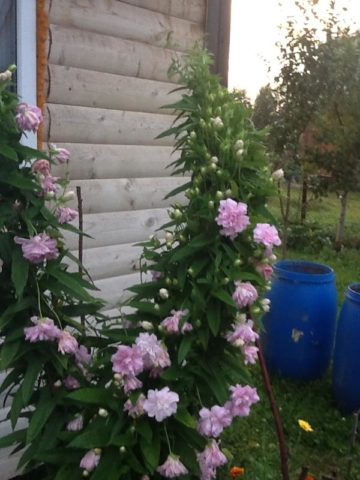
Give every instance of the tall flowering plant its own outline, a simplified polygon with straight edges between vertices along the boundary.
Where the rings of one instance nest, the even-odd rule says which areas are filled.
[[[253,127],[248,109],[236,95],[221,87],[217,78],[209,73],[209,58],[205,53],[196,51],[188,56],[185,66],[174,64],[172,70],[178,74],[184,90],[183,98],[172,107],[178,112],[177,123],[163,135],[175,135],[179,159],[174,162],[175,174],[182,174],[187,177],[184,185],[168,195],[173,196],[183,192],[188,200],[185,205],[175,203],[169,212],[169,221],[158,236],[143,244],[143,271],[152,271],[152,280],[132,287],[133,296],[126,307],[121,323],[101,330],[109,346],[98,351],[92,386],[80,389],[70,394],[72,400],[78,403],[80,421],[76,420],[66,451],[71,453],[68,464],[59,464],[58,478],[85,476],[94,479],[147,479],[176,478],[208,480],[218,478],[219,469],[227,464],[228,459],[221,445],[221,433],[239,418],[248,416],[259,399],[256,389],[251,386],[250,366],[257,361],[258,350],[255,343],[258,338],[256,325],[263,312],[270,308],[269,301],[263,296],[272,272],[273,248],[281,244],[266,207],[266,199],[273,189],[262,143],[263,137]]]
[[[76,217],[77,212],[68,206],[68,201],[73,198],[73,193],[67,190],[68,182],[52,175],[52,166],[69,161],[69,151],[52,145],[47,153],[24,146],[19,140],[28,132],[36,132],[43,119],[39,108],[18,102],[18,98],[7,89],[11,82],[12,68],[0,74],[0,336],[0,368],[5,377],[0,387],[0,392],[12,401],[8,417],[14,429],[22,417],[26,426],[0,439],[0,447],[15,445],[17,450],[26,447],[19,466],[31,469],[42,463],[43,458],[62,444],[57,435],[61,428],[73,419],[74,413],[72,405],[67,398],[70,390],[90,383],[89,371],[91,359],[92,336],[75,318],[82,315],[96,314],[101,304],[88,293],[88,289],[94,289],[92,283],[84,280],[79,273],[69,272],[65,262],[66,258],[76,260],[64,247],[62,229],[77,230],[68,223]]]

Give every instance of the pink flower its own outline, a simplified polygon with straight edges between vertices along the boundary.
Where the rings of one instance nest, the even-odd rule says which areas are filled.
[[[59,207],[56,211],[56,216],[58,220],[59,223],[62,224],[68,223],[72,221],[78,216],[78,212],[68,207]]]
[[[37,160],[32,166],[32,170],[34,173],[38,173],[43,175],[46,176],[50,175],[50,163],[45,159],[39,159],[41,160]]]
[[[236,288],[232,296],[233,299],[236,303],[239,308],[240,308],[252,305],[258,297],[257,291],[253,285],[249,282],[244,282],[236,281],[235,284]]]
[[[173,310],[171,311],[172,315],[168,317],[167,317],[162,321],[160,325],[165,329],[167,333],[173,334],[177,334],[180,333],[180,323],[181,319],[189,313],[188,310],[181,310],[177,311]],[[182,329],[181,328],[181,332],[184,333]]]
[[[170,358],[165,346],[157,339],[156,335],[147,333],[140,333],[135,342],[139,348],[141,352],[144,365],[144,369],[161,368],[165,368],[171,365]]]
[[[184,334],[193,330],[193,326],[188,322],[184,322],[181,328],[181,333]]]
[[[129,399],[125,402],[124,407],[124,411],[127,411],[129,416],[133,417],[131,418],[136,418],[144,414],[144,410],[143,405],[145,400],[145,396],[141,393],[137,400],[136,401],[134,405],[130,399]]]
[[[45,262],[47,260],[52,260],[58,257],[59,253],[56,247],[58,242],[54,239],[51,239],[46,233],[42,233],[29,239],[18,237],[14,237],[14,242],[22,246],[22,251],[24,258],[32,263],[37,264]]]
[[[36,133],[40,125],[43,120],[43,116],[41,110],[36,106],[32,106],[25,103],[20,103],[16,109],[17,113],[15,118],[18,125],[21,130]]]
[[[0,274],[2,271],[4,263],[2,259],[0,257]]]
[[[34,316],[30,320],[36,325],[32,327],[26,327],[24,330],[26,340],[32,343],[40,341],[53,341],[57,339],[60,333],[60,329],[56,326],[54,324],[53,320],[45,317],[41,318]]]
[[[255,364],[258,358],[258,349],[256,346],[250,345],[244,345],[242,348],[242,352],[244,356],[244,361],[245,365],[251,364]]]
[[[169,454],[166,461],[162,465],[157,468],[157,472],[164,477],[169,478],[175,478],[182,475],[185,475],[189,472],[180,460],[179,456],[173,454]]]
[[[165,387],[160,390],[149,390],[147,395],[147,399],[143,402],[143,407],[148,416],[154,418],[159,422],[163,421],[166,418],[176,413],[177,409],[177,404],[179,401],[179,397],[177,393],[170,391],[168,387]]]
[[[93,450],[89,450],[84,456],[81,460],[80,464],[80,468],[81,468],[89,472],[93,471],[97,466],[99,464],[100,458],[100,454],[98,454]]]
[[[162,276],[161,272],[160,272],[153,270],[152,272],[151,270],[152,280],[153,281],[158,281]]]
[[[124,388],[124,392],[127,394],[132,391],[136,390],[142,387],[143,384],[142,383],[137,377],[133,376],[125,376],[123,379]]]
[[[54,177],[50,175],[48,175],[40,179],[41,188],[45,194],[52,193],[56,194],[59,190],[60,187],[58,183],[55,182],[58,180],[58,177]]]
[[[199,411],[200,419],[197,425],[197,429],[200,434],[204,436],[211,437],[218,437],[222,432],[224,428],[229,426],[232,421],[232,417],[230,413],[226,408],[220,406],[215,405],[211,409],[203,408]]]
[[[256,225],[253,234],[254,242],[262,244],[266,247],[270,249],[274,246],[278,246],[281,245],[281,241],[279,237],[277,229],[273,226],[269,224],[264,224],[260,223]]]
[[[52,152],[53,158],[56,162],[57,160],[59,164],[63,164],[65,163],[69,160],[70,156],[70,153],[67,149],[59,147],[58,148],[55,144],[51,144],[50,147]]]
[[[201,480],[207,480],[216,479],[216,469],[221,466],[226,464],[227,460],[225,456],[221,451],[216,441],[212,440],[210,444],[205,448],[203,452],[197,455],[197,457],[201,472]]]
[[[75,359],[77,363],[77,364],[88,365],[91,363],[92,359],[92,355],[88,351],[86,347],[82,345],[79,345],[77,350],[75,352]]]
[[[141,349],[136,346],[131,347],[123,345],[119,345],[116,352],[111,358],[113,365],[113,371],[124,376],[136,377],[135,376],[140,373],[144,370],[144,364]]]
[[[257,403],[260,399],[257,393],[256,389],[249,386],[242,386],[238,384],[230,387],[231,396],[230,405],[231,412],[234,417],[244,417],[250,415],[250,408],[253,404]]]
[[[75,354],[78,348],[78,343],[74,336],[70,334],[71,333],[65,330],[61,330],[58,337],[58,351],[62,353],[63,355],[66,354]]]
[[[237,347],[241,347],[246,344],[253,343],[260,337],[253,329],[253,323],[252,319],[247,321],[242,323],[237,324],[233,324],[233,331],[227,333],[226,338],[231,344]]]
[[[260,264],[256,266],[256,271],[267,281],[269,281],[270,280],[272,276],[273,270],[272,266],[268,264]]]
[[[218,212],[218,216],[214,219],[219,226],[223,227],[220,231],[221,234],[228,237],[233,241],[237,235],[246,229],[250,222],[249,218],[247,215],[247,205],[240,202],[238,203],[231,199],[227,199],[225,200],[221,200]]]
[[[75,432],[80,431],[84,428],[83,427],[84,420],[82,415],[76,415],[75,418],[68,422],[66,426],[66,430],[69,431]]]
[[[80,388],[80,382],[74,377],[69,375],[64,379],[63,383],[66,389],[70,390],[74,390]]]

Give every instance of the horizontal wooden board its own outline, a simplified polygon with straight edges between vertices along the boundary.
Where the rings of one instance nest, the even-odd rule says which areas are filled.
[[[49,19],[51,23],[93,32],[142,42],[161,47],[185,51],[191,48],[195,42],[201,41],[203,36],[203,28],[197,23],[163,14],[115,0],[68,0],[57,0],[50,3]]]
[[[171,169],[166,167],[180,155],[177,152],[172,154],[173,148],[165,146],[118,145],[91,144],[73,143],[58,143],[57,146],[68,149],[71,155],[69,165],[61,165],[53,167],[53,175],[58,176],[65,177],[67,170],[71,179],[75,180],[80,179],[94,179],[127,178],[165,177],[170,175]]]
[[[76,68],[50,64],[47,73],[46,92],[48,92],[48,103],[58,104],[133,111],[137,112],[166,113],[172,114],[174,110],[160,109],[160,107],[178,101],[181,97],[179,92],[170,94],[169,92],[178,86],[175,84],[99,72]]]
[[[177,54],[174,50],[157,47],[138,42],[122,39],[107,35],[103,35],[77,29],[69,28],[58,25],[50,25],[51,43],[49,43],[49,63],[92,70],[102,72],[162,81],[168,81],[168,70],[174,57],[181,58],[181,54]]]
[[[95,248],[85,249],[83,253],[83,263],[92,279],[97,280],[133,273],[139,270],[140,257],[142,253],[142,247],[136,247],[132,244],[124,244],[122,245],[115,245]],[[70,266],[72,270],[77,270],[77,265],[73,264]],[[71,252],[77,257],[77,251]]]
[[[147,9],[190,20],[196,22],[204,24],[205,20],[206,4],[206,0],[122,0],[126,3],[142,7]]]
[[[160,145],[171,146],[174,141],[173,137],[167,137],[160,139],[154,138],[167,129],[170,128],[174,119],[171,115],[123,111],[85,107],[51,104],[47,104],[45,109],[44,140],[48,142],[58,142],[108,144]]]
[[[93,238],[84,237],[84,248],[93,248],[121,244],[126,244],[140,242],[154,234],[156,230],[169,221],[167,209],[155,209],[153,210],[142,210],[134,211],[114,212],[98,214],[90,214],[84,215],[84,231]],[[78,247],[78,239],[77,235],[64,231],[67,246],[71,250],[76,250]],[[161,232],[157,232],[159,236],[162,236]]]
[[[165,178],[112,179],[110,180],[78,180],[70,182],[70,188],[74,189],[78,186],[81,187],[81,191],[83,203],[83,213],[88,214],[111,212],[160,208],[169,206],[170,200],[164,198],[169,192],[185,183],[187,179],[176,177]],[[179,202],[183,203],[185,198],[182,193],[171,198],[171,202]],[[75,208],[77,204],[76,198],[69,205]]]
[[[106,309],[118,307],[124,302],[130,298],[133,294],[126,289],[136,284],[140,283],[140,275],[138,272],[125,275],[119,276],[96,281],[95,285],[100,289],[94,293],[94,296],[101,298],[106,302]],[[150,279],[150,274],[148,274],[143,276],[143,281]]]

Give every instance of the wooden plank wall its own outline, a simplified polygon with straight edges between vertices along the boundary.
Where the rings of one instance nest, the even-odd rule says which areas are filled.
[[[169,81],[167,71],[173,58],[180,56],[197,41],[203,42],[205,28],[206,0],[55,0],[47,2],[50,27],[48,75],[46,81],[47,101],[45,115],[44,141],[66,148],[71,152],[70,175],[73,187],[81,185],[84,211],[84,228],[94,239],[84,239],[84,262],[101,291],[100,295],[108,302],[108,309],[116,306],[124,297],[123,289],[139,280],[138,268],[139,248],[132,247],[133,243],[146,239],[167,220],[166,208],[170,204],[162,199],[169,190],[180,185],[185,179],[170,177],[170,171],[165,168],[171,161],[173,138],[155,139],[158,134],[170,126],[174,118],[173,112],[159,109],[162,105],[176,101],[180,94],[167,94],[177,85]],[[77,241],[75,236],[67,235],[69,248],[76,251]],[[56,173],[65,173],[59,169]]]

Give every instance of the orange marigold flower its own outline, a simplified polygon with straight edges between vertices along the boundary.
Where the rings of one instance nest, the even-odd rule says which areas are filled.
[[[237,477],[242,476],[245,474],[245,469],[241,467],[236,467],[236,466],[231,468],[230,473],[232,479],[236,479]]]
[[[308,474],[305,478],[305,480],[315,480],[315,477],[311,476],[313,475]]]

